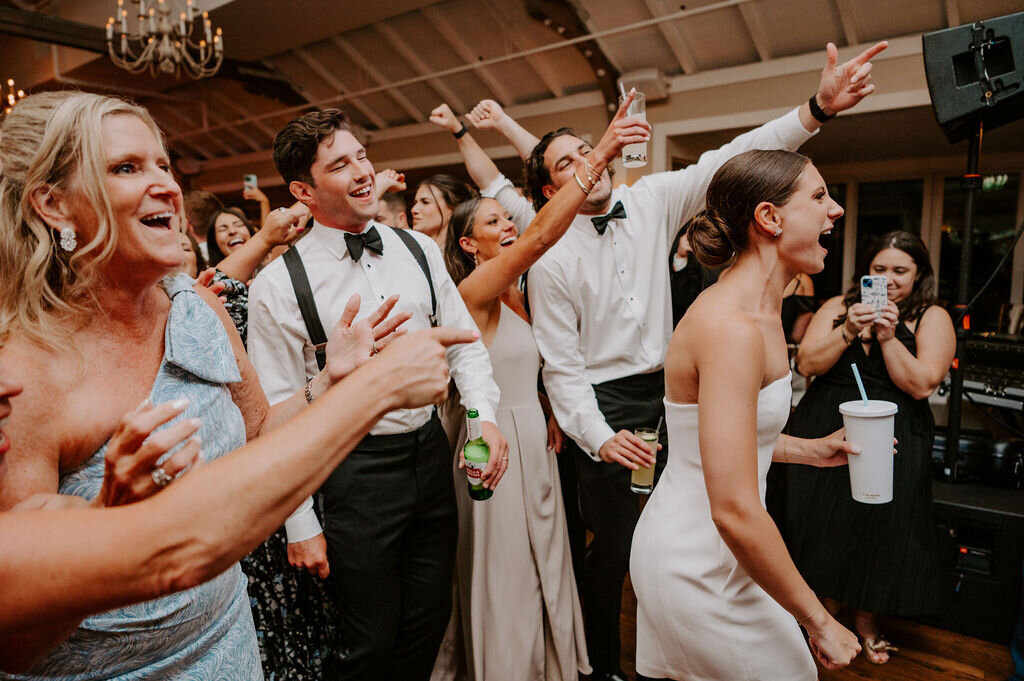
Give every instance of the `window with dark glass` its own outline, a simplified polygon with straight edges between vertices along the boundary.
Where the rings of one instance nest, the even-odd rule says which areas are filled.
[[[874,238],[888,232],[899,230],[921,235],[924,186],[923,179],[860,182],[858,192],[857,236],[857,251],[856,255],[858,259]]]
[[[975,193],[975,216],[973,225],[969,299],[975,295],[1011,246],[1016,230],[1017,201],[1020,184],[1020,174],[984,176],[982,189]],[[959,177],[945,179],[939,275],[939,296],[951,309],[956,300],[963,240],[965,194]],[[1006,327],[1012,271],[1012,256],[1010,256],[990,286],[971,310],[971,326],[973,331],[995,331]]]

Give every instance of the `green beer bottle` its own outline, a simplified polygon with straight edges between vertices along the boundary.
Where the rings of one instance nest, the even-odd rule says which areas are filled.
[[[482,474],[488,463],[490,454],[489,448],[482,438],[482,428],[479,418],[479,412],[475,409],[468,409],[467,414],[468,439],[464,447],[465,468],[467,477],[469,497],[474,500],[479,501],[488,499],[492,496],[493,491],[482,486]]]

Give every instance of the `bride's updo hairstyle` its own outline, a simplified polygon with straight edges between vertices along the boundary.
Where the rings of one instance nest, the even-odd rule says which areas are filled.
[[[752,225],[755,208],[764,201],[780,207],[786,204],[796,189],[801,175],[810,159],[798,153],[782,150],[751,150],[735,156],[722,165],[713,177],[707,190],[706,209],[691,220],[687,236],[697,258],[705,267],[716,268],[729,263],[750,247]]]

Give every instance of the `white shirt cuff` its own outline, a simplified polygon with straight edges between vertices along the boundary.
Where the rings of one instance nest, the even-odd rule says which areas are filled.
[[[602,445],[615,435],[615,431],[602,419],[599,423],[595,423],[584,432],[583,437],[587,450],[587,454],[596,461],[600,461],[599,451]]]
[[[313,508],[313,497],[307,497],[285,522],[285,527],[288,543],[296,543],[310,539],[323,533]]]
[[[513,186],[511,181],[507,179],[504,175],[499,173],[499,174],[487,187],[481,188],[480,192],[481,196],[489,198],[494,198],[503,186]]]
[[[478,405],[473,407],[478,411],[479,417],[481,422],[490,422],[497,425],[497,421],[495,411],[487,405]]]

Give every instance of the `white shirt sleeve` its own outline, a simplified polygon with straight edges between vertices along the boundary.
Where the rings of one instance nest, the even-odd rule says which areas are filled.
[[[531,269],[527,283],[535,339],[545,362],[543,370],[544,384],[557,420],[561,428],[595,460],[599,460],[598,453],[602,445],[615,434],[600,411],[592,385],[587,381],[586,362],[580,350],[580,338],[578,330],[578,311],[575,307],[565,278],[558,272],[539,263]]]
[[[284,317],[286,307],[279,300],[282,292],[269,277],[257,276],[250,286],[248,312],[248,354],[270,403],[275,404],[293,395],[307,380],[303,350],[307,341],[306,337],[298,334],[296,329],[289,329]],[[312,497],[307,497],[285,522],[288,543],[295,543],[312,538],[323,533],[314,511]]]
[[[707,188],[716,171],[727,161],[738,154],[753,149],[782,149],[794,151],[816,134],[806,130],[799,119],[798,108],[757,128],[740,135],[718,149],[708,151],[701,155],[697,162],[677,171],[657,173],[641,178],[635,185],[645,185],[655,195],[667,197],[668,220],[665,224],[669,231],[666,239],[673,240],[677,230],[697,213],[705,208]]]
[[[498,201],[511,215],[519,233],[523,232],[536,216],[536,212],[529,200],[521,195],[515,188],[513,184],[506,176],[499,174],[489,185],[481,190],[481,195]]]
[[[499,389],[493,378],[489,354],[480,339],[472,343],[454,345],[448,348],[447,355],[451,374],[459,390],[463,407],[478,409],[481,420],[496,423],[496,412],[500,397]],[[462,298],[447,271],[439,248],[433,240],[426,237],[418,239],[426,254],[437,298],[437,316],[439,325],[479,331]]]

